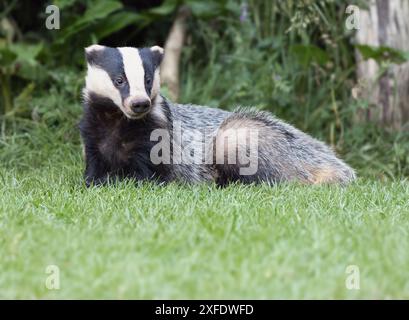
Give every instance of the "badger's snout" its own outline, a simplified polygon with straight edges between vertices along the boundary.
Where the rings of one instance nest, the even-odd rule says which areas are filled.
[[[132,101],[130,106],[131,110],[135,113],[142,113],[146,112],[150,108],[151,104],[150,100],[134,100],[136,101]]]
[[[151,100],[148,98],[134,98],[128,97],[124,102],[125,107],[130,111],[130,113],[136,117],[139,117],[143,115],[149,111],[151,106]]]

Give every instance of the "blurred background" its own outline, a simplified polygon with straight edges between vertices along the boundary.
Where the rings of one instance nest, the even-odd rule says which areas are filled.
[[[230,109],[240,106],[251,106],[270,111],[301,129],[331,144],[362,176],[377,179],[395,179],[409,176],[409,0],[371,1],[303,0],[299,1],[235,0],[121,0],[72,0],[46,1],[0,0],[0,160],[2,166],[23,169],[44,165],[51,158],[80,157],[80,142],[77,124],[81,115],[81,90],[84,82],[85,68],[83,47],[96,43],[112,46],[146,46],[159,45],[165,48],[165,59],[162,68],[164,95],[181,103],[192,103]],[[59,9],[59,29],[47,29],[46,21],[54,11],[46,11],[50,3]]]

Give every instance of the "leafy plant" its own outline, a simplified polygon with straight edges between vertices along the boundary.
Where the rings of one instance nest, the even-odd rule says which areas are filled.
[[[401,64],[409,61],[409,52],[404,51],[395,49],[390,47],[383,46],[377,47],[366,45],[356,45],[356,47],[362,55],[365,60],[369,59],[373,59],[380,64],[385,61],[391,63]]]
[[[0,85],[3,99],[2,100],[3,108],[1,109],[4,114],[8,115],[17,112],[17,107],[24,105],[24,102],[27,100],[34,88],[34,80],[38,80],[41,76],[38,70],[40,66],[37,58],[43,48],[41,44],[32,45],[24,43],[12,44],[7,44],[3,41],[3,45],[0,45]],[[19,94],[14,98],[11,82],[11,78],[18,78],[29,82],[23,88]]]

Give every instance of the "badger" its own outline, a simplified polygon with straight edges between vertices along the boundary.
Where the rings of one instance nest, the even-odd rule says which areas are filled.
[[[127,47],[116,48],[99,45],[91,45],[85,49],[87,71],[83,93],[83,115],[79,125],[85,153],[85,182],[87,186],[104,184],[120,179],[151,180],[163,183],[174,181],[191,183],[212,182],[222,187],[232,182],[273,184],[293,181],[309,184],[347,184],[355,179],[354,170],[336,156],[330,147],[295,128],[269,113],[251,108],[239,108],[232,112],[210,107],[173,103],[160,94],[160,65],[164,52],[159,46],[141,48]]]

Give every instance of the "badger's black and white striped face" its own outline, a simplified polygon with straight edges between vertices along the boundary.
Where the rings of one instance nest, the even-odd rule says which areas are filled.
[[[133,119],[141,118],[149,112],[159,92],[160,86],[159,71],[159,67],[163,54],[163,49],[157,46],[149,48],[142,48],[124,47],[114,48],[98,45],[92,45],[85,49],[88,68],[84,93],[85,97],[95,96],[106,99],[110,99],[128,118]]]

